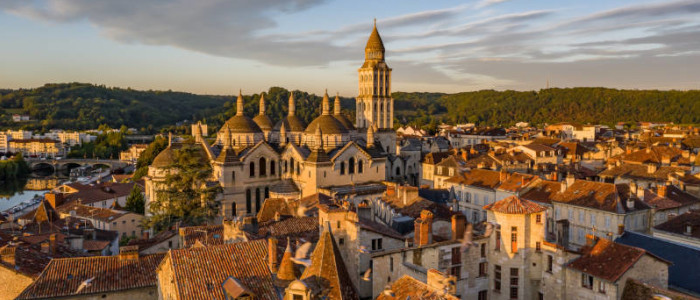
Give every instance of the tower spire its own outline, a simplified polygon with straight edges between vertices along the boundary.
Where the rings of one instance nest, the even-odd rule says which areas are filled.
[[[341,113],[341,106],[340,101],[339,94],[337,91],[334,103],[334,114],[336,115],[340,115]]]
[[[282,122],[280,129],[280,137],[279,144],[282,146],[286,145],[286,128],[284,124],[284,122]]]
[[[237,100],[237,108],[236,115],[238,116],[242,116],[243,114],[243,110],[244,104],[242,96],[242,91],[240,88]]]
[[[322,114],[325,115],[329,115],[330,113],[330,106],[328,94],[326,88],[326,91],[325,91],[322,103]]]
[[[366,144],[367,148],[375,147],[374,146],[374,130],[373,125],[371,122],[367,130],[367,139]]]
[[[290,91],[290,96],[288,102],[288,115],[290,116],[294,116],[295,114],[295,101],[294,97],[293,92]]]
[[[264,92],[262,92],[260,97],[259,104],[259,114],[261,115],[265,115],[265,105]]]

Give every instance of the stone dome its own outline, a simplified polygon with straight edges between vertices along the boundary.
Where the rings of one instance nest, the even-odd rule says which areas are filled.
[[[272,122],[268,116],[266,115],[259,114],[252,119],[259,127],[261,130],[265,131],[269,131],[273,129],[273,125]]]
[[[163,168],[167,167],[173,163],[174,161],[174,152],[171,146],[168,146],[163,150],[156,156],[151,164],[151,167],[159,168]]]
[[[251,119],[243,115],[235,115],[229,119],[226,123],[230,129],[231,133],[263,133],[259,125]]]
[[[332,115],[348,130],[355,130],[355,128],[353,124],[348,118],[341,114],[340,115],[336,114],[337,115]]]
[[[347,128],[336,118],[332,115],[328,114],[323,114],[325,115],[321,115],[312,121],[306,129],[305,132],[307,134],[315,134],[317,126],[318,128],[319,126],[324,134],[347,134],[348,132]]]
[[[280,131],[280,129],[283,123],[284,123],[286,132],[304,132],[306,125],[302,120],[295,115],[290,115],[292,116],[287,116],[281,120],[274,126],[274,130],[276,131]]]

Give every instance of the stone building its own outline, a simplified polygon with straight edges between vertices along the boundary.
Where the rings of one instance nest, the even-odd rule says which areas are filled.
[[[218,133],[212,145],[204,138],[201,124],[193,127],[194,144],[200,151],[202,162],[213,166],[213,175],[210,182],[222,186],[223,193],[216,199],[221,203],[219,216],[223,219],[256,214],[261,208],[264,201],[272,194],[297,199],[323,192],[331,193],[336,197],[363,194],[375,188],[378,195],[384,190],[376,187],[387,178],[387,156],[396,152],[396,133],[392,130],[393,114],[393,101],[390,95],[391,71],[384,60],[384,48],[375,25],[367,44],[365,61],[360,71],[360,95],[357,99],[358,124],[354,125],[340,112],[340,100],[337,95],[332,109],[328,93],[324,94],[320,115],[307,126],[295,114],[295,100],[292,93],[289,99],[289,115],[273,126],[265,112],[265,98],[261,97],[259,114],[251,119],[243,114],[243,96],[238,94],[236,115],[227,120]],[[186,145],[170,142],[168,147],[154,159],[145,178],[147,205],[155,199],[159,184],[163,183],[178,149]]]

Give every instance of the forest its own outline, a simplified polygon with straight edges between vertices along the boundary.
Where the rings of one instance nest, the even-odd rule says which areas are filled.
[[[434,129],[441,123],[462,123],[467,122],[493,126],[507,126],[523,120],[538,125],[563,121],[612,125],[618,122],[650,121],[689,124],[700,124],[700,91],[625,90],[591,87],[575,88],[553,88],[536,91],[504,91],[486,90],[448,94],[443,93],[399,92],[392,93],[395,103],[395,126],[414,125],[428,129]],[[183,126],[183,121],[202,121],[208,124],[212,133],[235,113],[236,95],[213,96],[167,91],[139,91],[131,89],[112,88],[82,83],[61,84],[49,84],[34,89],[0,90],[0,126],[45,131],[53,128],[72,129],[92,129],[104,124],[116,129],[122,125],[138,129],[143,133],[153,133],[169,131],[188,132],[190,126]],[[273,87],[265,92],[266,112],[274,123],[287,114],[287,106],[290,91],[280,87]],[[302,91],[295,90],[296,114],[307,123],[318,115],[322,96]],[[244,95],[246,116],[252,117],[258,114],[260,93]],[[341,97],[342,111],[354,121],[354,98]],[[34,121],[23,123],[12,123],[11,118],[12,113],[29,114]]]

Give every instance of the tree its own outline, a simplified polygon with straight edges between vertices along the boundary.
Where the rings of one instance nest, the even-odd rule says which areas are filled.
[[[129,196],[127,197],[125,209],[132,212],[143,215],[145,212],[145,200],[141,189],[138,184],[135,184]]]
[[[201,147],[193,144],[187,144],[173,151],[173,163],[165,168],[165,181],[157,184],[156,198],[149,205],[149,211],[151,215],[145,221],[144,225],[149,228],[153,228],[157,231],[163,230],[180,221],[188,225],[198,225],[210,220],[216,215],[218,208],[215,198],[221,191],[221,187],[217,184],[210,185],[209,181],[212,177],[212,168],[207,159],[203,156]]]

